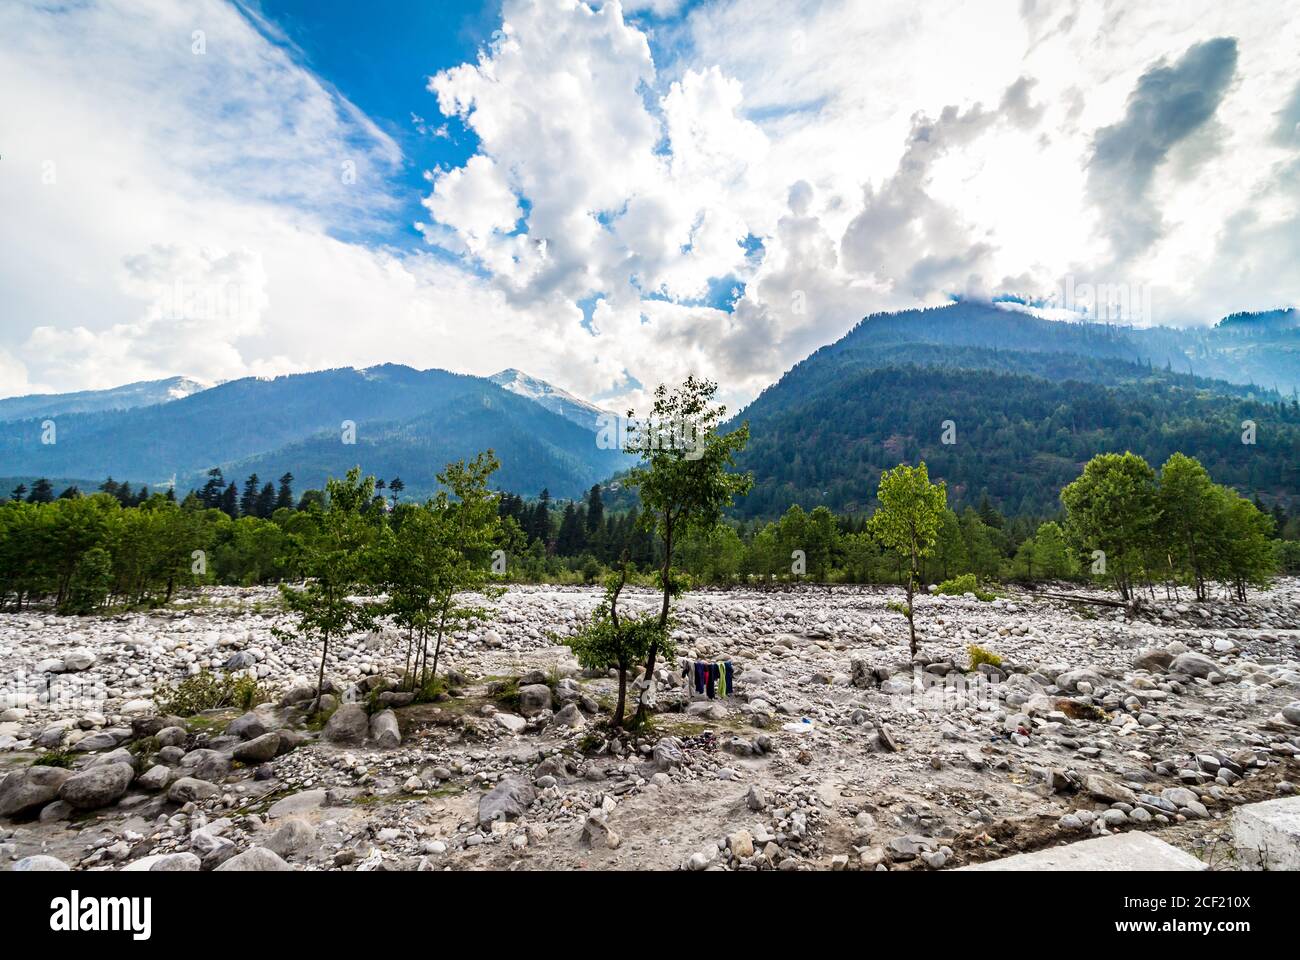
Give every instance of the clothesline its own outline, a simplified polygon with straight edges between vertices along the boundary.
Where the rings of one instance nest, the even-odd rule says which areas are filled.
[[[734,673],[732,661],[728,659],[719,661],[697,660],[693,661],[683,660],[682,675],[687,681],[688,685],[692,685],[696,694],[706,694],[710,700],[716,696],[727,697],[734,694]]]

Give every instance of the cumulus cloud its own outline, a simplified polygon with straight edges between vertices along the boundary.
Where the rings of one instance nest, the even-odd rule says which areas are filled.
[[[732,405],[750,398],[808,352],[836,338],[868,312],[1006,290],[1040,297],[1071,273],[1083,281],[1149,284],[1158,320],[1206,323],[1231,310],[1300,300],[1296,122],[1300,122],[1300,69],[1282,0],[1240,8],[1208,0],[1118,6],[1101,0],[973,4],[954,0],[718,0],[712,3],[505,0],[499,32],[466,64],[430,64],[428,129],[463,126],[475,148],[465,163],[427,171],[422,251],[343,241],[396,216],[402,155],[390,137],[309,67],[271,23],[221,0],[53,5],[27,0],[0,5],[0,123],[9,131],[0,181],[0,290],[0,393],[93,387],[181,373],[217,378],[394,361],[486,374],[511,365],[615,405],[643,402],[645,388],[695,372],[720,379]],[[234,286],[249,295],[214,323],[215,292]]]

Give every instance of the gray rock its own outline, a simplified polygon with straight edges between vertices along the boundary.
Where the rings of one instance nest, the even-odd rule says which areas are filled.
[[[498,819],[513,820],[523,815],[536,798],[536,792],[532,785],[526,781],[515,777],[511,777],[503,780],[480,799],[478,814],[478,823],[485,826]]]
[[[1209,657],[1199,653],[1189,651],[1176,656],[1169,667],[1172,672],[1185,674],[1192,677],[1207,678],[1210,674],[1219,671],[1219,665]]]
[[[267,728],[263,719],[256,711],[250,711],[233,720],[224,730],[227,735],[238,737],[242,740],[251,740],[261,736],[267,732]]]
[[[281,857],[287,858],[296,853],[309,849],[316,843],[316,828],[298,817],[290,817],[261,845]]]
[[[1135,803],[1137,798],[1136,794],[1128,788],[1114,781],[1099,775],[1089,775],[1084,778],[1083,789],[1087,794],[1097,799],[1112,803]]]
[[[254,666],[257,661],[253,654],[247,651],[240,651],[229,657],[223,664],[223,669],[230,671],[244,670]]]
[[[1149,649],[1141,651],[1135,659],[1133,665],[1135,669],[1157,672],[1168,669],[1174,659],[1173,655],[1162,649]]]
[[[551,707],[552,697],[550,688],[541,682],[519,686],[519,711],[525,716],[532,716]]]
[[[271,760],[279,754],[281,737],[278,732],[269,732],[240,744],[235,747],[232,753],[233,759],[245,764],[254,765]]]
[[[159,747],[182,747],[186,742],[188,735],[184,728],[176,726],[170,726],[162,729],[153,735]]]
[[[220,791],[215,785],[208,781],[192,777],[182,777],[170,785],[167,795],[168,799],[175,803],[182,804],[209,799],[218,795]]]
[[[359,744],[363,743],[369,729],[369,719],[363,706],[356,703],[348,703],[339,706],[329,718],[322,735],[325,740],[336,743]]]
[[[585,726],[586,720],[578,708],[576,703],[570,702],[555,713],[551,724],[576,729]]]
[[[1284,719],[1289,723],[1296,726],[1300,726],[1300,701],[1293,701],[1282,708],[1281,713]]]
[[[401,733],[395,713],[390,709],[375,714],[370,720],[370,735],[380,749],[392,749],[401,745]]]
[[[66,779],[59,789],[59,798],[78,810],[94,809],[112,804],[123,796],[134,778],[134,769],[128,764],[114,763],[91,767]]]
[[[44,855],[34,855],[18,860],[12,868],[13,872],[57,872],[70,871],[70,867],[61,860],[52,856]]]
[[[115,749],[119,741],[116,736],[106,731],[102,731],[87,736],[76,742],[71,749],[75,752],[91,752]]]
[[[190,771],[192,776],[207,781],[216,782],[225,778],[230,773],[230,758],[219,751],[204,748],[190,751],[183,756],[180,763],[181,767]]]
[[[152,767],[137,779],[137,785],[143,789],[153,792],[158,792],[167,788],[173,776],[172,770],[161,763]]]
[[[680,745],[680,741],[673,737],[666,737],[659,740],[654,746],[652,754],[652,760],[656,769],[663,771],[668,771],[675,767],[680,767],[684,762],[684,757]]]
[[[278,855],[265,847],[253,847],[243,853],[233,856],[215,868],[215,872],[247,872],[290,871],[294,868]]]
[[[0,780],[0,816],[13,817],[33,812],[55,800],[63,783],[72,775],[71,771],[58,767],[33,766],[13,771]]]

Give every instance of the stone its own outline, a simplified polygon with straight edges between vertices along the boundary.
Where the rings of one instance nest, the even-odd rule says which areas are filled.
[[[250,711],[230,722],[224,731],[227,735],[237,737],[242,740],[250,740],[261,736],[267,732],[267,728],[263,719],[256,711]]]
[[[136,784],[143,789],[153,792],[158,792],[167,788],[173,776],[171,769],[160,763],[151,767],[137,778]]]
[[[519,686],[519,711],[525,716],[532,716],[551,707],[552,697],[550,688],[541,682]]]
[[[570,702],[554,714],[551,724],[576,729],[585,726],[586,720],[579,709],[576,703]]]
[[[1282,717],[1289,723],[1296,726],[1300,726],[1300,701],[1294,701],[1284,706],[1281,710]]]
[[[15,872],[62,872],[71,870],[68,864],[57,858],[46,855],[33,855],[18,860],[11,869]]]
[[[267,818],[274,819],[308,811],[319,808],[326,802],[327,790],[318,788],[299,792],[280,799],[267,810]]]
[[[279,856],[285,858],[308,849],[314,845],[316,840],[316,828],[297,816],[286,819],[262,845]]]
[[[1141,651],[1135,659],[1133,665],[1135,669],[1153,672],[1158,672],[1168,669],[1174,658],[1172,654],[1162,649],[1151,649]]]
[[[960,868],[965,871],[1004,872],[1027,871],[1110,871],[1129,872],[1152,871],[1204,871],[1207,864],[1146,832],[1134,831],[1109,835]]]
[[[184,728],[176,726],[170,726],[162,729],[153,735],[158,747],[181,747],[186,743],[188,735]]]
[[[749,831],[741,829],[729,835],[726,840],[727,846],[735,856],[744,859],[752,857],[754,853],[754,843],[752,835]]]
[[[217,796],[220,792],[217,786],[208,781],[192,777],[181,777],[171,784],[167,794],[169,800],[178,804],[182,804],[210,799]]]
[[[1100,775],[1089,775],[1084,778],[1082,786],[1085,793],[1096,799],[1111,803],[1135,803],[1137,798],[1134,792],[1121,784]]]
[[[369,718],[364,707],[357,703],[346,703],[339,706],[329,718],[322,733],[323,738],[329,742],[359,745],[363,743],[369,730]]]
[[[201,868],[201,859],[190,851],[171,854],[160,854],[150,855],[126,865],[122,868],[123,872],[198,872]]]
[[[256,765],[273,759],[279,752],[281,738],[279,732],[269,732],[239,744],[233,749],[232,754],[233,759],[247,765]]]
[[[180,764],[190,775],[199,779],[216,782],[225,778],[230,772],[230,758],[219,751],[205,748],[188,751],[181,759]]]
[[[759,785],[755,784],[750,787],[746,797],[746,804],[749,810],[757,812],[765,810],[767,806],[767,799],[763,790]]]
[[[513,820],[523,815],[536,799],[536,792],[533,786],[525,780],[515,777],[505,778],[479,800],[478,821],[480,826],[489,824],[497,820]]]
[[[38,765],[12,771],[0,781],[0,816],[12,818],[34,812],[55,800],[63,783],[73,774],[65,768]]]
[[[522,717],[516,715],[501,713],[493,714],[493,720],[501,727],[511,734],[517,734],[522,733],[527,726],[527,721]]]
[[[1170,666],[1171,672],[1185,674],[1192,677],[1201,678],[1208,678],[1210,674],[1219,671],[1218,664],[1212,659],[1200,653],[1189,651],[1176,656]]]
[[[609,849],[615,849],[620,846],[622,841],[621,836],[609,826],[604,812],[597,810],[590,813],[584,823],[581,838],[584,842],[593,847],[603,847]]]
[[[1243,805],[1233,811],[1231,825],[1240,866],[1246,870],[1300,871],[1300,797],[1289,796],[1276,799]]]
[[[214,872],[245,872],[290,871],[294,868],[278,855],[265,847],[255,847],[234,856],[217,866]]]
[[[117,747],[119,741],[115,735],[106,731],[91,734],[77,741],[72,747],[73,752],[93,752],[105,750],[111,750]]]
[[[59,789],[59,798],[78,810],[94,809],[112,804],[124,795],[134,778],[134,769],[128,764],[114,763],[91,767],[66,779]]]
[[[655,745],[652,751],[652,761],[656,769],[662,771],[669,771],[675,767],[682,766],[684,759],[679,740],[672,737],[666,737],[660,739]]]
[[[401,734],[396,715],[392,709],[386,709],[374,715],[370,721],[370,737],[380,749],[392,749],[401,745]]]

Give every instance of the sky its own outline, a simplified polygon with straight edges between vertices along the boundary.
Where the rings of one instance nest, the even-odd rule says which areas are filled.
[[[643,406],[652,386],[697,373],[716,379],[733,408],[749,400],[809,352],[838,338],[866,314],[967,298],[1019,300],[1055,317],[1090,309],[1080,289],[1132,290],[1133,323],[1208,324],[1231,312],[1297,305],[1300,289],[1300,22],[1285,2],[964,0],[590,0],[383,0],[6,0],[0,21],[0,396],[87,389],[181,374],[207,381],[392,362],[485,375],[512,366],[610,406]]]

